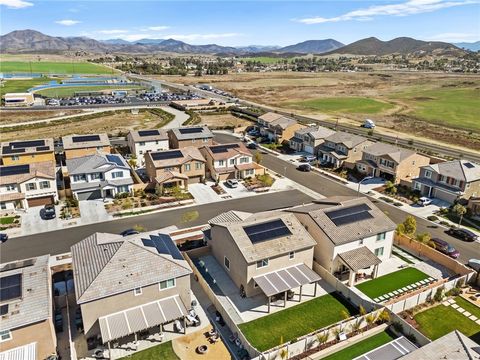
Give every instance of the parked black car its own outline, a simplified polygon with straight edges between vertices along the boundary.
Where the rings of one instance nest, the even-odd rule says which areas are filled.
[[[298,170],[303,172],[307,172],[311,171],[311,165],[307,163],[308,164],[302,164],[297,167]]]
[[[124,237],[131,235],[139,234],[139,231],[138,231],[134,229],[128,229],[124,231],[119,234],[122,235]]]
[[[252,142],[251,142],[247,144],[247,148],[249,149],[253,149],[254,150],[258,148],[258,145],[256,143]]]
[[[451,228],[446,231],[446,233],[452,236],[468,242],[472,242],[478,240],[478,236],[476,234],[469,230],[461,228]]]
[[[49,205],[45,205],[43,211],[43,218],[47,220],[53,219],[56,217],[55,206],[52,204],[47,204]]]
[[[6,242],[8,239],[8,235],[5,233],[0,233],[0,243]]]
[[[57,309],[56,311],[55,309],[54,322],[56,332],[63,332],[63,318],[62,314],[61,309]]]

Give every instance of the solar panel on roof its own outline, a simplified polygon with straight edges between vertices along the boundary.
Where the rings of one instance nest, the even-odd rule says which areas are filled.
[[[180,260],[184,260],[178,248],[169,235],[161,234],[157,235],[150,235],[150,239],[142,239],[143,245],[147,247],[155,247],[155,248],[159,254],[170,255],[173,259]]]
[[[357,205],[341,209],[328,212],[325,213],[333,223],[337,226],[345,225],[348,224],[368,219],[373,218],[373,216],[368,211],[372,209],[366,204]]]
[[[43,140],[33,140],[31,141],[25,141],[15,142],[11,142],[10,145],[13,148],[25,148],[30,147],[45,146],[45,141]]]
[[[221,153],[226,152],[230,149],[234,148],[238,148],[240,146],[237,144],[225,144],[227,145],[222,145],[210,147],[210,150],[214,153]]]
[[[25,164],[23,165],[17,165],[7,166],[0,168],[0,176],[6,176],[15,175],[26,174],[30,172],[29,165],[30,164]]]
[[[179,131],[182,134],[186,134],[199,133],[203,132],[203,128],[199,127],[195,127],[193,128],[180,128]]]
[[[332,219],[333,218],[335,218],[363,211],[367,211],[372,209],[366,204],[358,204],[360,205],[356,205],[349,207],[341,208],[341,209],[328,212],[326,212],[327,216]]]
[[[8,312],[8,304],[4,304],[6,305],[1,305],[0,308],[0,316],[6,315]]]
[[[280,218],[276,220],[270,221],[259,224],[252,225],[243,227],[245,232],[253,244],[254,243],[264,241],[280,237],[287,236],[292,234],[290,230]]]
[[[10,154],[23,153],[25,152],[25,148],[22,148],[14,149],[10,147],[3,147],[2,149],[2,153],[5,154]]]
[[[139,136],[143,137],[150,136],[155,136],[160,134],[158,130],[140,130],[142,131],[138,131]]]
[[[120,166],[124,166],[124,164],[120,158],[119,156],[115,155],[106,155],[107,160],[110,162],[112,162]]]
[[[1,302],[21,297],[22,295],[22,274],[14,274],[0,278],[0,300]]]
[[[161,160],[171,159],[178,158],[182,158],[183,156],[182,152],[178,150],[176,150],[174,151],[154,152],[150,153],[154,161]]]
[[[50,147],[48,146],[40,146],[42,147],[37,147],[36,150],[39,151],[45,151],[50,150]]]
[[[365,220],[373,218],[373,217],[369,212],[365,211],[354,214],[344,216],[333,219],[332,220],[336,226],[340,226]]]
[[[465,167],[470,168],[470,169],[475,167],[472,163],[468,162],[464,163]]]
[[[100,136],[98,135],[87,135],[85,136],[76,136],[72,138],[72,140],[74,143],[81,142],[85,142],[98,141],[100,140]]]

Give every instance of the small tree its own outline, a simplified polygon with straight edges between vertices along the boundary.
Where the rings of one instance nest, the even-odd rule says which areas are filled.
[[[463,219],[463,216],[466,214],[467,210],[464,206],[460,204],[456,204],[453,208],[452,210],[455,214],[459,216],[459,226],[461,226],[461,223]]]
[[[386,181],[385,184],[385,191],[388,193],[392,193],[392,189],[396,188],[395,187],[394,183],[393,183],[390,181]]]
[[[396,232],[397,235],[401,236],[405,234],[405,225],[402,223],[401,223],[397,225]]]
[[[257,151],[254,156],[254,162],[258,163],[256,164],[261,164],[261,163],[263,159],[263,157],[261,153]]]
[[[128,160],[129,165],[134,169],[137,167],[137,161],[136,159],[132,157],[132,158]]]
[[[390,315],[387,310],[384,309],[379,315],[377,320],[382,323],[386,323],[390,321]]]
[[[433,300],[437,302],[441,302],[444,296],[444,287],[442,286],[438,288],[437,287]]]
[[[412,237],[416,232],[417,225],[416,224],[416,220],[412,215],[408,215],[403,223],[404,227],[404,232],[406,236]]]
[[[363,319],[364,318],[360,317],[350,325],[351,327],[352,333],[355,334],[360,330],[363,320]]]

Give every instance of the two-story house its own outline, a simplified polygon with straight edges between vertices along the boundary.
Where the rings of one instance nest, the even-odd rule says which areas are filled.
[[[378,275],[378,266],[384,261],[391,257],[394,232],[396,226],[384,213],[365,197],[357,198],[337,196],[314,201],[314,203],[300,206],[287,210],[295,215],[300,222],[316,242],[314,249],[315,261],[327,270],[341,279],[348,278],[348,285],[353,287],[357,274],[374,277]]]
[[[191,146],[178,149],[156,152],[148,152],[145,156],[145,165],[146,173],[152,184],[157,184],[163,187],[179,186],[187,189],[189,183],[198,183],[203,181],[205,177],[205,160],[198,148]]]
[[[9,211],[21,208],[26,209],[30,207],[52,204],[58,199],[55,166],[54,162],[34,162],[30,164],[0,166],[0,211]]]
[[[304,125],[300,124],[295,120],[285,116],[283,116],[268,123],[268,126],[260,129],[261,135],[268,137],[269,140],[280,144],[293,138],[296,131],[300,129],[304,128]]]
[[[379,177],[398,183],[402,182],[411,183],[412,179],[418,177],[420,171],[420,167],[430,164],[430,158],[417,153],[411,150],[388,144],[379,142],[372,145],[363,150],[362,159],[356,162],[356,169],[360,172],[370,176]]]
[[[231,143],[229,144],[213,145],[200,148],[202,154],[206,160],[206,176],[219,181],[228,179],[252,177],[261,172],[263,173],[263,168],[254,162],[251,153],[243,143]]]
[[[145,164],[144,154],[148,152],[155,151],[169,150],[169,140],[168,136],[167,131],[159,129],[152,129],[150,130],[132,130],[128,133],[127,138],[128,145],[131,153],[135,155],[137,160],[137,166],[143,167]]]
[[[36,162],[55,162],[54,143],[52,138],[44,139],[4,142],[0,144],[0,158],[3,165],[15,165],[28,164]]]
[[[324,143],[319,148],[319,156],[323,162],[337,168],[341,167],[354,168],[357,161],[362,158],[362,151],[372,144],[373,142],[361,136],[343,132],[336,132],[336,133],[325,138]]]
[[[189,147],[193,146],[198,147],[213,144],[213,139],[214,135],[207,126],[192,126],[190,127],[186,127],[171,129],[168,132],[170,147],[172,149],[180,149],[185,147]]]
[[[315,283],[321,278],[312,270],[313,258],[313,249],[316,244],[314,240],[292,213],[275,211],[253,214],[233,211],[219,215],[209,221],[211,228],[208,242],[213,254],[217,261],[225,270],[237,287],[248,297],[263,293],[268,298],[275,295],[282,295],[290,290],[298,288],[307,284]]]
[[[257,118],[257,123],[260,128],[268,128],[269,124],[273,121],[277,120],[283,117],[284,117],[284,115],[273,112],[268,112],[262,115]]]
[[[93,155],[97,153],[102,153],[107,154],[111,153],[111,147],[109,139],[107,134],[103,133],[104,134],[84,135],[70,135],[62,137],[62,140],[65,157],[67,159],[71,159],[85,156],[89,155]]]
[[[130,341],[128,336],[132,337],[140,332],[150,331],[154,333],[163,332],[163,326],[168,326],[167,332],[173,331],[172,321],[179,320],[183,322],[191,303],[190,276],[192,271],[166,230],[158,230],[125,237],[115,234],[95,233],[71,247],[73,272],[76,301],[80,306],[85,334],[87,338],[100,336],[104,344],[113,342]]]
[[[422,196],[434,197],[452,204],[459,199],[467,200],[472,197],[478,197],[480,194],[480,164],[465,160],[454,160],[425,166],[421,167],[419,176],[413,180],[412,189],[419,191]]]
[[[0,264],[0,355],[0,359],[42,360],[56,354],[57,339],[52,320],[52,314],[53,310],[51,274],[49,266],[49,255],[44,255],[39,257]]]
[[[132,192],[133,179],[131,178],[130,168],[123,157],[117,154],[99,154],[90,155],[66,160],[66,164],[70,181],[70,186],[73,196],[79,200],[91,200],[103,198],[110,198],[114,197],[118,194]]]
[[[298,152],[306,152],[313,155],[317,156],[319,151],[319,147],[323,144],[326,138],[336,133],[335,131],[319,126],[311,126],[304,128],[295,131],[294,135],[289,142],[289,146],[293,149]]]

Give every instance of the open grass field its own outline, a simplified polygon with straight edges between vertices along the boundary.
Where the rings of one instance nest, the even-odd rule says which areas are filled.
[[[210,115],[207,113],[200,114],[201,119],[201,123],[206,125],[212,128],[212,129],[220,127],[240,127],[253,125],[253,122],[246,119],[241,118],[234,116],[229,113],[214,115]]]
[[[476,342],[480,342],[480,326],[457,311],[450,306],[438,305],[434,307],[421,312],[415,315],[414,318],[419,326],[419,330],[425,335],[432,340],[435,340],[448,333],[454,330],[458,330]]]
[[[35,94],[42,95],[48,97],[67,97],[74,96],[75,93],[80,92],[91,92],[113,90],[128,90],[132,89],[140,90],[145,88],[137,85],[114,86],[110,86],[100,85],[98,86],[85,86],[63,87],[51,88],[40,90],[35,92]]]
[[[7,80],[2,82],[2,86],[0,86],[0,96],[4,96],[6,93],[25,92],[29,89],[35,86],[40,85],[47,83],[54,79],[44,78],[38,78],[40,79],[20,80]]]
[[[71,115],[80,114],[85,112],[82,110],[36,110],[38,111],[30,110],[23,111],[15,110],[0,110],[0,117],[2,125],[19,123],[32,121],[52,118]]]
[[[395,339],[387,332],[385,331],[378,334],[372,336],[366,339],[348,347],[322,359],[324,360],[338,360],[353,359],[372,350]]]
[[[43,61],[33,61],[29,62],[17,61],[0,61],[0,72],[9,73],[31,73],[29,72],[47,74],[112,74],[112,69],[101,65],[87,62],[65,62]]]
[[[374,114],[391,109],[395,106],[391,104],[368,98],[352,97],[336,97],[334,98],[325,98],[292,102],[287,103],[289,107],[296,109],[303,110],[318,111],[326,113]]]
[[[156,360],[160,359],[165,360],[175,360],[180,359],[175,353],[172,347],[172,343],[173,342],[169,341],[145,350],[134,353],[122,359],[137,360]]]
[[[372,299],[417,282],[424,279],[428,278],[429,276],[419,270],[410,267],[373,279],[356,285],[357,288]]]
[[[260,351],[264,351],[301,336],[335,323],[342,320],[342,310],[346,311],[352,315],[357,314],[357,309],[340,297],[334,294],[328,294],[317,298],[246,323],[240,324],[239,327],[250,343]]]

